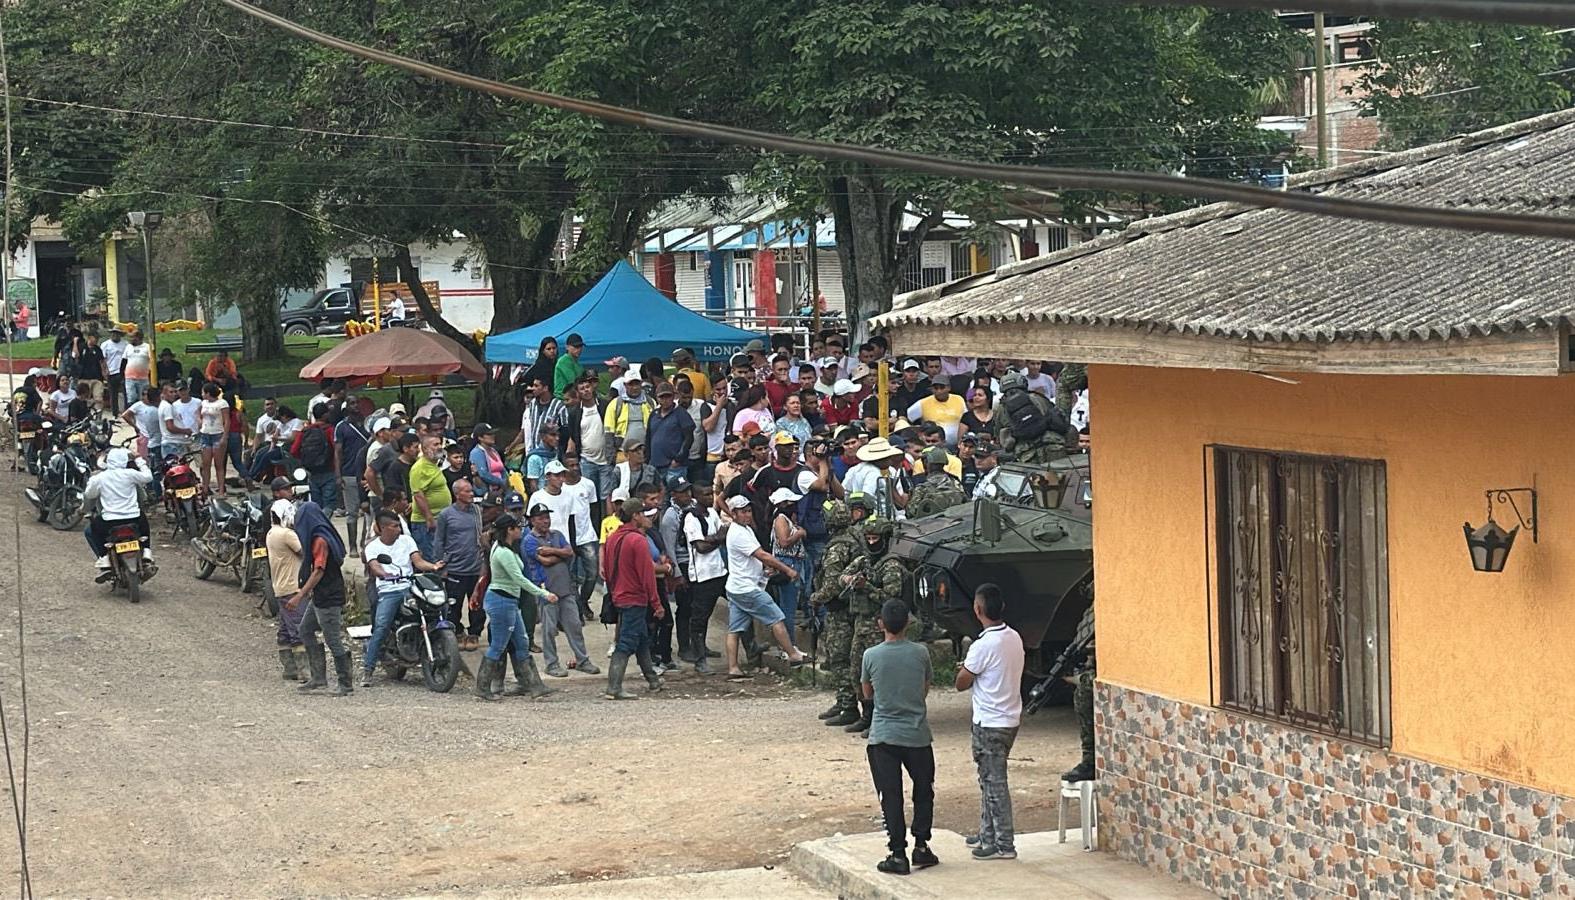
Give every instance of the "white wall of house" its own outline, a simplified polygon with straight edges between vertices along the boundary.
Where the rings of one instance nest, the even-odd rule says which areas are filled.
[[[443,318],[462,331],[489,330],[493,315],[493,293],[486,267],[476,260],[466,261],[470,247],[468,241],[460,236],[450,241],[422,245],[412,249],[412,258],[418,267],[422,281],[436,281],[439,285]],[[325,267],[324,285],[338,285],[351,280],[351,258],[370,257],[370,248],[364,247],[350,247],[330,258]]]

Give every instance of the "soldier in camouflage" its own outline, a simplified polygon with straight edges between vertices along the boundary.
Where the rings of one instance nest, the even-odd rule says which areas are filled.
[[[1074,709],[1079,724],[1082,756],[1079,764],[1061,776],[1063,781],[1071,783],[1093,780],[1096,776],[1094,728],[1093,687],[1096,674],[1094,640],[1094,610],[1091,605],[1080,621],[1073,644],[1088,640],[1086,654],[1079,671],[1065,679],[1074,687],[1073,701]]]
[[[1001,377],[1001,398],[997,403],[995,413],[1002,423],[999,434],[1002,449],[1011,454],[1014,461],[1029,463],[1047,463],[1067,456],[1068,447],[1076,448],[1077,435],[1064,412],[1041,394],[1028,390],[1027,379],[1019,372],[1012,371]],[[1036,415],[1031,426],[1015,411],[1031,409]]]
[[[838,580],[848,590],[850,610],[854,616],[849,659],[850,671],[858,671],[865,650],[882,642],[885,636],[878,622],[878,611],[887,600],[903,600],[903,584],[906,573],[900,561],[889,553],[891,540],[895,532],[895,523],[889,520],[877,518],[867,521],[862,528],[865,552],[856,556]],[[860,698],[860,718],[843,729],[850,733],[868,734],[874,706],[871,701]]]
[[[925,449],[921,457],[924,464],[924,480],[912,493],[905,512],[910,519],[927,516],[967,502],[968,498],[958,479],[947,472],[948,454],[944,447],[932,446]]]
[[[1056,393],[1055,404],[1063,413],[1069,416],[1078,394],[1088,387],[1087,370],[1086,365],[1081,363],[1065,363],[1056,381]]]
[[[827,656],[826,670],[836,690],[836,699],[832,706],[818,717],[829,726],[846,726],[857,722],[860,717],[854,674],[850,669],[850,651],[854,621],[849,609],[848,592],[839,579],[857,555],[864,554],[860,524],[874,509],[873,501],[861,492],[854,492],[845,502],[837,500],[827,501],[825,520],[831,536],[815,572],[815,590],[811,596],[811,605],[826,607],[828,612],[821,640],[825,644]]]

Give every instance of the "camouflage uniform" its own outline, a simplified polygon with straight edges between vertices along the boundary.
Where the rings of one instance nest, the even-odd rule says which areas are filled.
[[[914,489],[906,510],[908,518],[912,519],[930,515],[967,502],[968,498],[957,479],[944,471],[927,472],[924,482]]]
[[[1013,460],[1018,462],[1047,464],[1053,460],[1064,458],[1067,454],[1065,432],[1071,429],[1065,415],[1057,406],[1037,392],[1027,392],[1029,400],[1046,420],[1048,428],[1042,435],[1030,441],[1021,440],[1014,435],[1009,424],[1010,416],[1006,414],[1006,393],[1010,390],[1027,390],[1026,378],[1015,372],[1001,378],[1002,399],[997,402],[995,412],[1005,424],[998,432],[1002,449],[1011,454]]]
[[[1092,638],[1094,631],[1094,610],[1091,605],[1080,621],[1073,643],[1088,640],[1087,653],[1076,676],[1073,697],[1073,706],[1079,725],[1081,748],[1081,760],[1077,767],[1063,775],[1063,779],[1071,781],[1089,780],[1095,777],[1094,683],[1096,676],[1095,648]]]
[[[902,598],[905,571],[900,561],[888,552],[882,553],[878,558],[870,553],[866,544],[864,553],[856,557],[847,572],[865,575],[865,583],[861,586],[850,589],[850,609],[855,617],[849,655],[850,672],[856,682],[861,670],[864,651],[881,643],[885,637],[878,621],[878,614],[883,604],[889,600]],[[864,527],[866,534],[873,529],[883,530],[888,538],[895,532],[894,524],[887,520],[874,520]],[[868,729],[871,707],[868,701],[862,701],[863,712],[862,729]],[[850,732],[856,726],[849,726]]]
[[[1079,392],[1087,388],[1088,384],[1086,365],[1078,363],[1065,363],[1056,382],[1056,405],[1063,413],[1069,415]]]
[[[855,688],[848,664],[852,636],[853,622],[847,598],[839,579],[855,557],[863,552],[860,546],[862,535],[851,523],[847,507],[839,500],[826,504],[826,523],[831,536],[814,573],[816,585],[811,597],[812,605],[827,607],[828,613],[821,639],[827,652],[826,671],[836,691],[836,706],[842,710],[853,710],[857,708]]]

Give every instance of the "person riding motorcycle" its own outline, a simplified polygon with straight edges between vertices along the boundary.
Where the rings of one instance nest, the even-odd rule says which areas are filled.
[[[141,538],[146,541],[149,535],[149,524],[141,508],[139,488],[152,482],[153,476],[145,460],[138,458],[134,460],[125,448],[113,448],[106,454],[102,470],[92,476],[84,487],[84,502],[98,500],[98,511],[91,519],[85,530],[85,536],[96,558],[96,569],[107,571],[111,566],[105,549],[111,523],[135,521]],[[152,560],[151,548],[144,545],[143,558]]]

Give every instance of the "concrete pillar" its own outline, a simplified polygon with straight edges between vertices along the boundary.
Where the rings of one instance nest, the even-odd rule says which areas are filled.
[[[117,323],[125,321],[121,308],[118,266],[118,251],[116,239],[110,237],[104,241],[103,251],[104,257],[104,285],[108,295],[107,305],[111,321]]]

